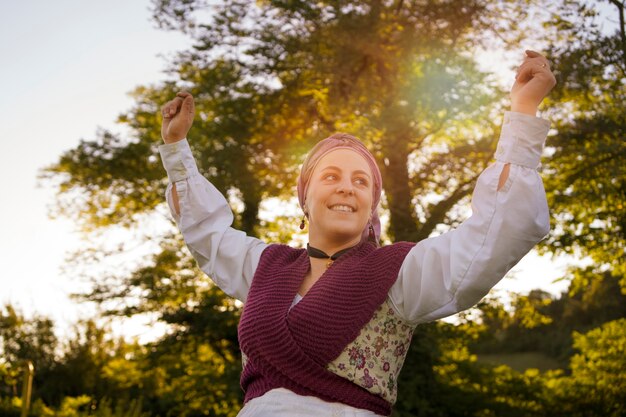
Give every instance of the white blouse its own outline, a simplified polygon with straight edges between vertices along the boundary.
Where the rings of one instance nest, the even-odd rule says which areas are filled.
[[[549,232],[549,213],[543,184],[537,170],[549,126],[547,120],[520,113],[506,112],[494,163],[485,169],[478,179],[472,198],[472,215],[455,229],[438,236],[422,240],[409,252],[402,265],[397,279],[389,291],[388,297],[398,316],[413,324],[428,322],[451,315],[475,305],[536,244]],[[268,244],[232,228],[233,214],[226,199],[198,170],[186,139],[175,143],[160,145],[159,150],[170,181],[166,193],[168,204],[189,249],[201,268],[226,294],[245,302],[255,270],[263,251]],[[507,182],[497,191],[500,174],[506,163],[511,163]],[[180,216],[174,211],[171,194],[172,183],[176,185],[179,200]],[[315,397],[303,397],[286,390],[293,397],[294,403],[300,406]],[[319,415],[318,400],[310,405],[316,412],[302,415]],[[276,389],[249,403],[257,404]],[[294,415],[291,413],[277,413],[268,409],[268,415]],[[328,408],[328,415],[345,415],[332,413],[334,408]],[[255,413],[256,417],[267,413]]]

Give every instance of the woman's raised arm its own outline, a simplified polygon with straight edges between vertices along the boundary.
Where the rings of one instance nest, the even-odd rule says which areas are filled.
[[[190,93],[183,91],[178,93],[174,99],[166,103],[161,109],[162,119],[161,134],[165,144],[175,143],[184,139],[189,131],[192,125],[195,112],[195,107],[193,97]],[[177,215],[180,212],[177,192],[175,183],[167,194],[171,194],[173,207]]]
[[[188,143],[185,138],[193,121],[194,108],[193,97],[188,93],[182,92],[173,100],[162,107],[163,122],[162,127],[162,136],[165,144],[158,147],[170,182],[166,191],[166,197],[172,214],[190,251],[200,267],[227,294],[244,302],[247,297],[248,291],[261,254],[267,245],[259,239],[249,237],[244,232],[232,229],[233,215],[228,203],[222,194],[199,172]]]
[[[537,171],[541,152],[549,126],[547,121],[520,113],[506,112],[495,160],[480,176],[472,196],[472,215],[457,228],[439,236],[420,241],[408,254],[401,268],[398,279],[390,291],[390,298],[402,318],[415,323],[431,321],[451,315],[475,305],[525,255],[549,232],[549,213],[542,181]],[[501,184],[502,172],[509,166],[505,182]]]
[[[547,60],[536,52],[526,50],[526,56],[518,71],[511,93],[512,111],[505,114],[495,161],[480,175],[472,197],[472,215],[456,229],[437,237],[426,239],[420,242],[409,252],[400,271],[398,279],[390,291],[390,298],[398,313],[406,320],[416,323],[431,321],[459,312],[474,305],[525,255],[549,232],[549,213],[543,184],[537,170],[549,125],[548,121],[535,117],[537,107],[556,83]]]

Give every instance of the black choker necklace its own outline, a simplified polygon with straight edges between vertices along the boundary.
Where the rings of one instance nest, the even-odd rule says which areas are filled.
[[[326,265],[326,269],[331,266],[335,260],[345,253],[354,248],[356,245],[339,251],[331,256],[327,254],[323,251],[312,246],[307,243],[307,252],[310,257],[321,259],[329,259]]]

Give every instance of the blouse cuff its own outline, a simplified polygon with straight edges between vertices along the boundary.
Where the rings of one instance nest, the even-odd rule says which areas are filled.
[[[171,183],[174,183],[188,178],[190,175],[198,173],[198,169],[189,145],[187,139],[182,140],[177,142],[160,145],[159,150],[164,167]]]
[[[504,120],[499,141],[495,155],[496,160],[505,163],[511,163],[534,169],[538,168],[540,164],[540,159],[550,125],[550,121],[522,113],[506,111],[504,115]]]

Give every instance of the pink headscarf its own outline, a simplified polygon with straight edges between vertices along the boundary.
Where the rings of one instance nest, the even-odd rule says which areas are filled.
[[[327,138],[322,140],[315,145],[306,157],[301,169],[297,184],[298,197],[300,208],[304,207],[308,187],[311,176],[318,162],[328,153],[337,149],[349,149],[356,152],[364,158],[368,164],[374,178],[372,191],[373,193],[373,198],[371,210],[371,224],[373,228],[375,236],[375,242],[378,246],[381,230],[380,221],[377,208],[380,201],[382,186],[382,179],[381,174],[374,157],[360,140],[353,136],[343,133],[336,133]],[[362,233],[362,240],[367,240],[369,235],[369,223]]]

